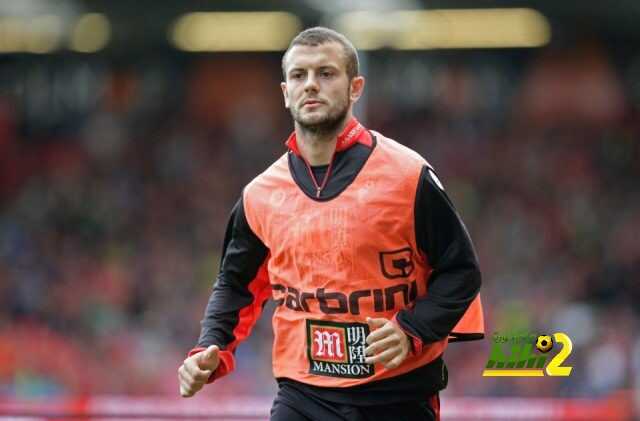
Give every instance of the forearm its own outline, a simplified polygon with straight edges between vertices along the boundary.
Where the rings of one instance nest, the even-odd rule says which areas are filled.
[[[418,337],[424,344],[438,341],[448,336],[467,310],[479,291],[481,282],[481,276],[479,271],[475,266],[452,269],[433,276],[429,286],[427,295],[417,299],[413,308],[401,310],[395,318],[403,329],[413,337]]]
[[[476,253],[467,230],[440,182],[434,172],[429,167],[425,167],[421,175],[416,194],[415,213],[416,237],[419,249],[433,269],[427,283],[427,291],[425,295],[417,298],[413,306],[399,312],[396,316],[396,320],[407,333],[425,343],[435,342],[447,337],[463,316],[477,295],[481,285],[481,275]]]
[[[234,363],[232,354],[239,343],[247,337],[260,314],[263,304],[272,295],[266,267],[269,255],[268,250],[249,228],[245,217],[241,199],[234,208],[226,231],[220,270],[201,322],[201,330],[197,345],[190,353],[196,352],[211,345],[216,345],[220,348],[221,364],[216,373],[216,377],[233,369]]]

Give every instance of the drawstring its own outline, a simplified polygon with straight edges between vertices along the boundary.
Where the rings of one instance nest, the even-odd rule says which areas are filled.
[[[321,184],[318,183],[312,170],[310,165],[304,157],[301,157],[305,163],[313,183],[316,189],[316,198],[319,198],[322,191],[327,184],[331,173],[336,151],[334,150],[329,166],[325,175],[324,176]]]

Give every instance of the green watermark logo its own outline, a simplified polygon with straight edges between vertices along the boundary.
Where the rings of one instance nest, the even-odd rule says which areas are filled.
[[[520,334],[514,335],[503,335],[496,332],[492,338],[490,355],[482,375],[486,377],[542,377],[546,375],[551,376],[569,376],[572,370],[572,366],[564,366],[563,364],[572,351],[572,341],[566,333],[558,332],[551,335]]]

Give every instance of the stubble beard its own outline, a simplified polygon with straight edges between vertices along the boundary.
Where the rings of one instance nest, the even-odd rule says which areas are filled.
[[[320,138],[336,134],[344,122],[348,113],[349,107],[348,92],[346,98],[326,113],[326,115],[319,119],[312,122],[307,120],[301,115],[300,110],[291,108],[290,110],[292,117],[300,129],[307,134],[317,138]]]

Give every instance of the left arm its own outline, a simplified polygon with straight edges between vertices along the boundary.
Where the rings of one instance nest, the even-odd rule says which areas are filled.
[[[419,249],[426,257],[433,270],[428,281],[427,294],[417,299],[413,307],[400,310],[391,322],[385,319],[376,319],[368,321],[372,329],[377,328],[367,339],[369,346],[366,351],[368,358],[367,362],[376,363],[384,363],[387,368],[397,367],[406,357],[411,345],[414,353],[419,354],[424,344],[438,341],[447,337],[465,313],[478,294],[481,283],[481,276],[476,254],[468,233],[463,223],[434,173],[429,167],[425,166],[421,173],[416,194],[415,209],[415,224],[417,244]]]
[[[429,280],[426,295],[417,299],[414,307],[401,310],[397,315],[396,319],[401,328],[413,338],[414,349],[417,353],[424,343],[436,342],[447,337],[464,314],[477,295],[481,285],[481,276],[477,256],[467,230],[462,221],[433,171],[425,165],[421,174],[416,196],[415,213],[416,236],[418,247],[426,257],[433,270]]]

